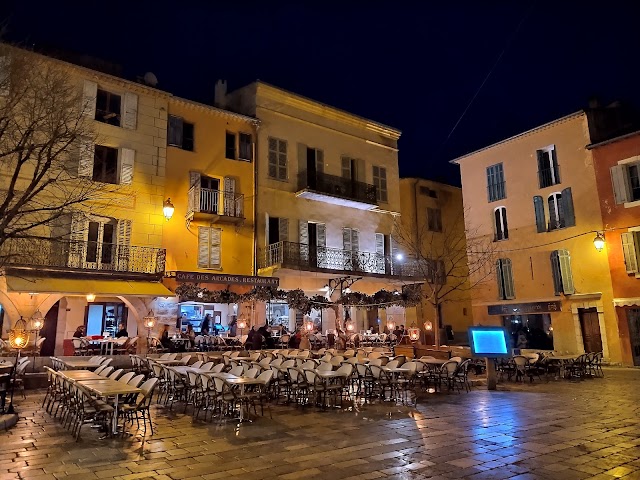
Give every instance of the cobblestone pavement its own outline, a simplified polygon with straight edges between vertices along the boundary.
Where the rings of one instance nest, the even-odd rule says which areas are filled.
[[[100,478],[133,479],[229,479],[246,480],[272,478],[287,480],[306,479],[424,479],[466,478],[471,479],[604,479],[617,478],[640,479],[640,370],[605,369],[606,378],[579,382],[555,381],[507,386],[508,391],[489,392],[476,387],[471,393],[429,395],[414,408],[385,403],[325,412],[288,406],[274,406],[272,419],[267,415],[236,430],[234,424],[193,422],[190,416],[154,407],[153,414],[158,429],[142,448],[140,440],[135,438],[99,440],[97,432],[85,427],[80,441],[76,443],[68,432],[40,408],[43,393],[29,392],[26,400],[17,400],[21,419],[16,427],[0,434],[0,479],[87,479]]]

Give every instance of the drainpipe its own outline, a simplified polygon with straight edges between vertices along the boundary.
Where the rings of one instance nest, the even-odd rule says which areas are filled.
[[[253,248],[253,275],[257,277],[258,245],[258,207],[257,209],[258,201],[258,136],[259,124],[256,124],[255,129],[256,133],[255,137],[253,157],[254,163],[254,176],[253,181],[254,185],[253,208]]]

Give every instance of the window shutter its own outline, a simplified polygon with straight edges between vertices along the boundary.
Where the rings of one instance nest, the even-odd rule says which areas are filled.
[[[316,172],[319,173],[323,173],[324,171],[324,157],[323,150],[316,149]]]
[[[316,224],[316,245],[319,247],[325,248],[326,246],[326,225],[324,224]]]
[[[288,143],[284,140],[278,140],[278,179],[284,181],[288,181]]]
[[[268,246],[270,245],[269,240],[269,214],[267,213],[265,213],[265,246],[269,247]]]
[[[209,234],[210,238],[209,253],[210,251],[209,262],[209,268],[221,268],[221,229],[217,228],[210,228]]]
[[[561,183],[559,169],[557,157],[556,149],[555,146],[551,152],[551,156],[553,171],[555,181],[555,185]]]
[[[346,251],[352,251],[351,236],[351,229],[346,227],[343,227],[343,250]]]
[[[504,299],[505,297],[503,274],[502,263],[501,259],[497,259],[495,264],[496,268],[496,275],[498,290],[498,299]]]
[[[78,147],[79,158],[78,159],[78,176],[82,177],[93,178],[93,171],[95,152],[95,145],[89,140],[81,137]]]
[[[617,165],[610,168],[611,175],[614,193],[614,197],[616,204],[621,204],[630,201],[630,189],[628,173],[626,165]]]
[[[190,178],[190,187],[196,185],[200,186],[201,182],[201,175],[199,172],[191,171],[189,172]]]
[[[7,56],[2,56],[0,59],[0,96],[8,96],[10,93],[10,89],[11,57]]]
[[[538,175],[539,179],[539,188],[545,188],[544,172],[549,166],[545,164],[544,152],[541,150],[537,150]]]
[[[512,267],[512,263],[510,259],[502,259],[502,272],[504,284],[504,299],[515,299],[515,291],[513,274]]]
[[[277,149],[278,147],[276,139],[269,138],[268,165],[268,177],[273,178],[277,178],[278,168],[278,154]]]
[[[384,247],[384,234],[380,233],[375,233],[375,248],[376,254],[380,255],[384,255],[385,254]]]
[[[637,244],[635,240],[635,232],[626,232],[621,234],[622,247],[623,251],[625,267],[627,273],[638,273],[637,248]]]
[[[82,268],[84,265],[88,235],[88,220],[81,212],[74,212],[71,217],[69,236],[70,245],[69,246],[69,251],[68,266],[74,268]]]
[[[558,253],[559,263],[562,281],[562,286],[564,294],[571,294],[575,293],[571,266],[570,259],[570,255],[568,250],[559,250]]]
[[[305,144],[299,143],[297,144],[298,166],[298,173],[300,173],[307,170],[307,148],[308,148]],[[307,176],[304,180],[308,182],[308,178],[309,172],[307,172]],[[307,184],[304,186],[308,186],[308,183]]]
[[[115,258],[116,264],[117,271],[128,271],[130,250],[132,221],[128,219],[119,219],[117,222],[117,234],[116,243],[117,245]]]
[[[280,218],[279,221],[279,241],[283,242],[287,242],[288,240],[288,219],[284,218]]]
[[[198,268],[209,268],[209,247],[210,243],[209,238],[209,227],[198,227]]]
[[[234,177],[224,177],[224,214],[228,216],[237,216],[238,212],[237,211],[235,197],[236,185],[236,181]]]
[[[177,146],[182,148],[183,142],[183,119],[180,117],[169,115],[168,128],[168,144],[173,146]]]
[[[95,119],[96,109],[97,87],[97,83],[89,80],[84,81],[83,89],[82,106],[81,106],[83,115],[91,119]]]
[[[299,220],[299,243],[305,245],[309,245],[308,225],[308,221]]]
[[[358,181],[365,182],[366,180],[366,169],[365,164],[363,159],[355,159],[354,161],[356,173],[355,171],[355,177]]]
[[[534,196],[533,198],[535,215],[537,230],[538,234],[546,231],[546,224],[544,206],[543,198],[540,196]]]
[[[135,150],[126,148],[120,148],[120,184],[131,184],[133,179],[134,171],[134,166]]]
[[[126,92],[124,96],[123,115],[123,127],[127,129],[136,129],[137,121],[138,95],[132,93]]]
[[[359,252],[359,231],[356,229],[352,229],[351,232],[351,239],[352,251],[355,253]]]
[[[348,157],[342,157],[341,160],[341,177],[350,179],[351,177],[351,159]]]
[[[117,231],[117,245],[129,246],[131,242],[131,237],[132,221],[128,219],[119,219],[117,226],[118,230]]]
[[[554,286],[555,295],[559,295],[563,292],[562,277],[560,267],[558,251],[553,251],[550,256]]]
[[[506,207],[504,207],[500,209],[500,211],[502,220],[503,230],[503,237],[504,239],[508,239],[508,231],[507,212]]]
[[[500,209],[499,208],[494,210],[494,218],[495,236],[495,240],[499,240],[503,239],[503,233],[500,218],[501,217],[500,213]]]
[[[575,215],[571,189],[570,187],[569,187],[562,190],[561,195],[562,209],[564,217],[564,221],[565,227],[575,226]]]

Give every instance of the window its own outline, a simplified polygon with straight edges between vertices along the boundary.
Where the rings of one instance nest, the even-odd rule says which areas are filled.
[[[506,198],[506,187],[504,179],[503,164],[501,163],[487,167],[486,171],[487,177],[487,181],[488,201],[491,202]]]
[[[554,290],[556,295],[565,294],[571,294],[575,293],[569,251],[567,250],[557,250],[552,252],[550,257],[554,284]]]
[[[266,235],[268,244],[271,245],[281,242],[288,242],[288,218],[268,217],[266,228],[267,228]]]
[[[236,159],[236,136],[234,133],[226,132],[225,143],[225,158],[230,159]]]
[[[387,183],[386,168],[377,166],[373,166],[373,183],[376,188],[377,201],[382,202],[387,202],[388,195],[387,190]]]
[[[638,164],[628,166],[630,184],[631,192],[631,200],[635,201],[640,199],[640,180],[638,170]]]
[[[639,232],[633,231],[621,233],[622,247],[625,269],[628,274],[639,274],[638,261],[640,251],[637,249],[640,244],[638,237]]]
[[[623,163],[610,168],[613,185],[615,202],[619,204],[640,200],[640,163]]]
[[[437,208],[427,208],[427,214],[428,230],[434,232],[442,232],[442,225],[441,210]]]
[[[168,130],[168,145],[177,147],[189,151],[194,151],[194,124],[192,123],[186,122],[180,117],[169,115]]]
[[[420,194],[423,195],[428,196],[432,198],[438,198],[437,191],[433,190],[428,187],[424,186],[420,186],[419,189]]]
[[[507,258],[503,259],[498,259],[496,262],[496,274],[498,289],[498,297],[502,300],[515,299],[515,294],[514,283],[511,260]]]
[[[253,159],[252,137],[251,134],[239,133],[239,160],[252,161]]]
[[[121,120],[121,96],[101,89],[97,89],[96,103],[95,120],[115,126],[120,126]]]
[[[444,285],[446,281],[445,265],[443,260],[432,260],[428,259],[426,265],[426,278],[429,284],[433,284]]]
[[[100,145],[95,145],[94,156],[92,180],[98,182],[114,184],[118,184],[118,149]]]
[[[287,167],[288,163],[287,156],[287,141],[271,137],[268,140],[268,177],[275,179],[285,181],[287,180]]]
[[[111,264],[113,256],[113,247],[115,243],[115,221],[108,223],[104,223],[91,221],[88,225],[88,230],[86,258],[86,262],[90,263]]]
[[[504,240],[508,239],[508,229],[506,207],[502,206],[503,207],[497,207],[494,211],[494,221],[495,235],[494,240],[497,241]]]
[[[562,228],[566,226],[561,193],[552,193],[548,198],[549,221],[549,225],[548,229],[551,230]]]
[[[343,251],[359,252],[359,230],[347,227],[343,227]]]
[[[559,169],[555,147],[553,146],[552,146],[537,150],[538,173],[539,183],[539,187],[543,188],[558,184],[560,183]]]
[[[198,268],[213,268],[217,269],[221,268],[221,234],[222,230],[220,228],[206,227],[198,227]]]
[[[535,219],[538,232],[551,231],[562,228],[570,227],[576,224],[571,188],[567,188],[559,192],[554,192],[548,196],[547,201],[549,216],[549,224],[545,226],[545,214],[543,200],[542,196],[534,196],[534,203]]]

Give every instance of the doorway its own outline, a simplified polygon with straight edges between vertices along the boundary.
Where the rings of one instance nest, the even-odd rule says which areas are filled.
[[[43,327],[39,333],[40,338],[46,338],[41,348],[40,355],[43,356],[53,356],[54,354],[56,339],[57,326],[59,310],[59,302],[56,302],[48,311],[45,316]]]
[[[602,352],[603,348],[598,315],[596,308],[589,308],[587,309],[578,309],[578,312],[583,339],[584,349],[586,353],[595,352]]]
[[[636,308],[627,309],[627,315],[629,330],[629,335],[632,359],[635,366],[640,366],[640,309]]]
[[[101,336],[106,332],[113,337],[117,333],[119,323],[123,323],[127,325],[128,310],[124,303],[112,302],[94,302],[87,306],[85,312],[85,330],[87,336]]]
[[[116,221],[112,219],[106,222],[89,221],[88,226],[88,233],[85,260],[87,268],[99,270],[100,269],[109,269],[113,267],[114,256],[116,225]]]

